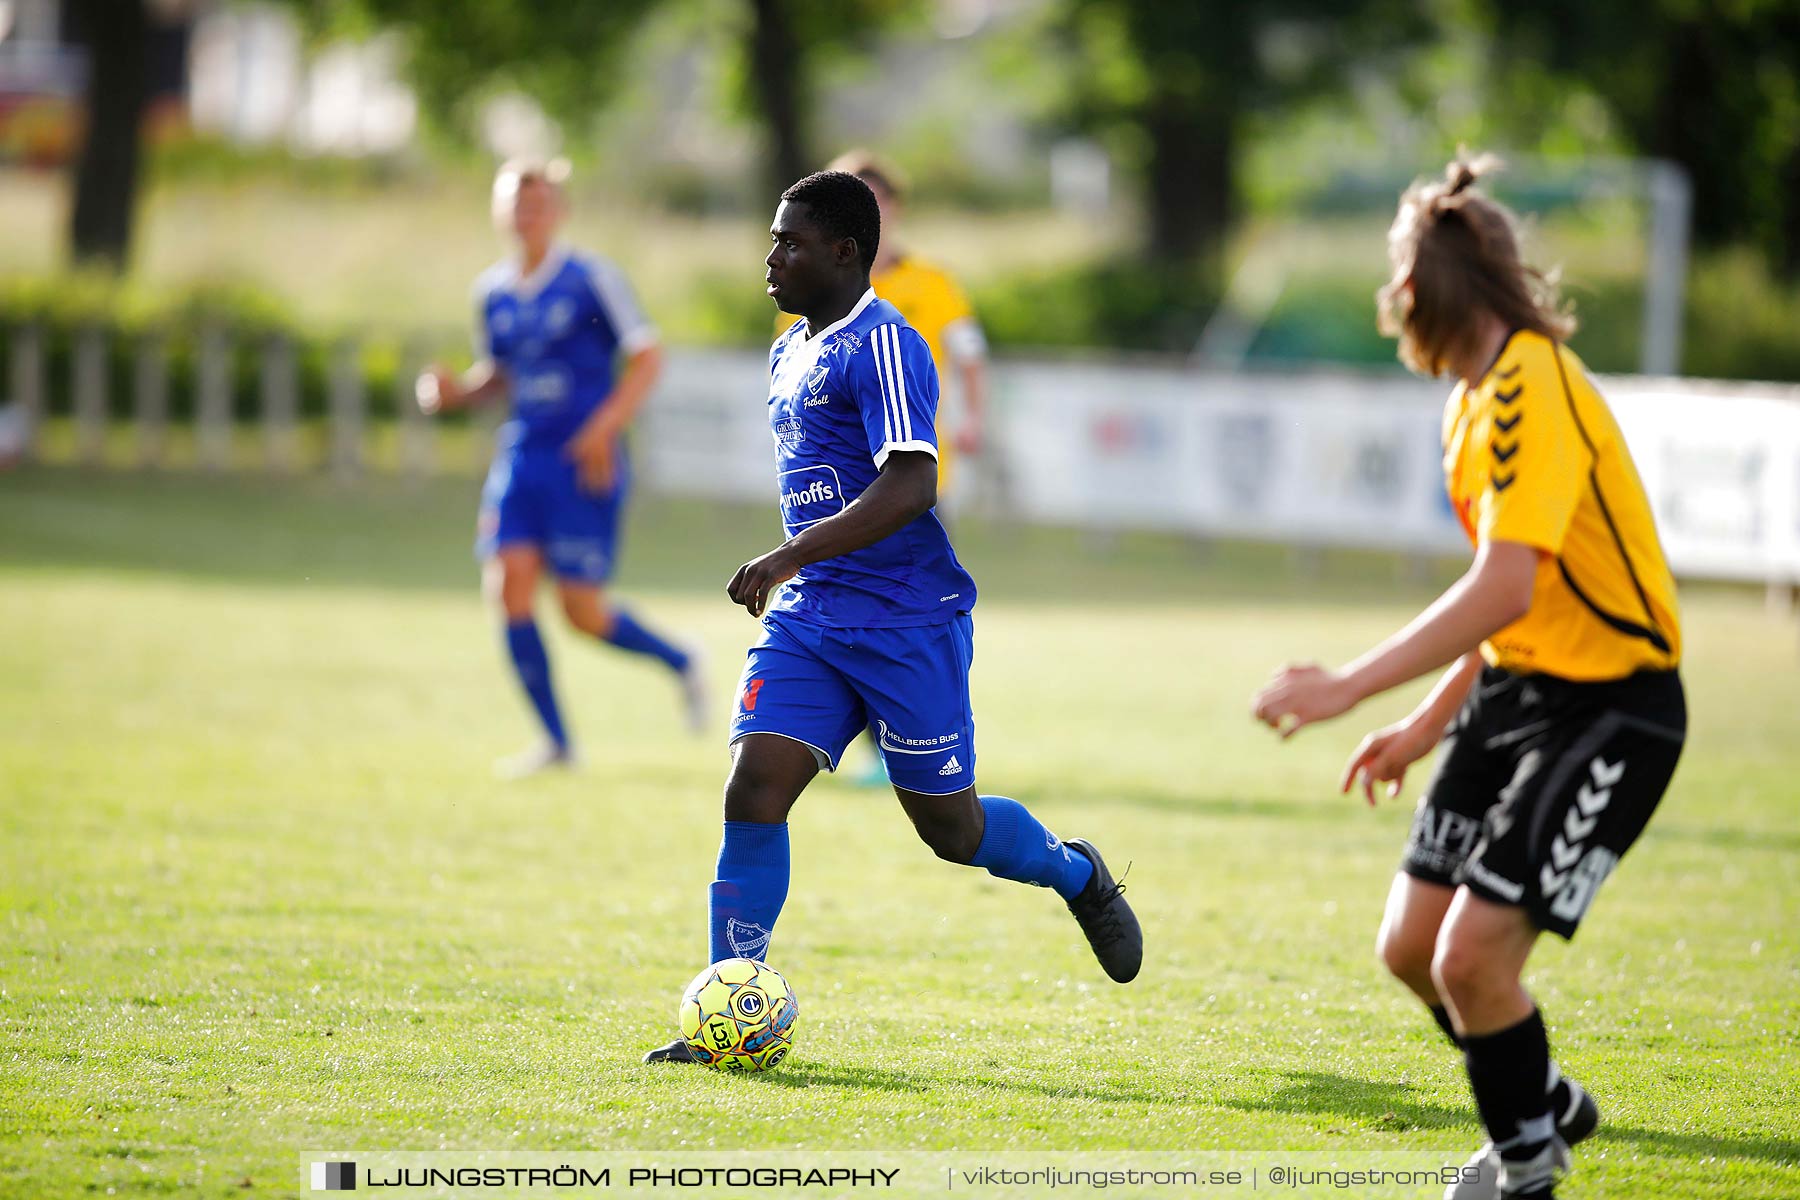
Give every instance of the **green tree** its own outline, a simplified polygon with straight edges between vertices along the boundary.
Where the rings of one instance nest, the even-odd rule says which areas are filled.
[[[303,0],[289,0],[340,31],[383,25],[406,33],[413,51],[409,73],[427,109],[442,122],[453,122],[459,108],[476,91],[499,83],[519,88],[560,119],[578,123],[610,99],[619,61],[640,21],[662,0],[573,0],[543,5],[525,0],[333,0],[324,10]],[[761,165],[762,183],[778,191],[819,165],[811,137],[818,61],[826,54],[851,52],[877,31],[920,9],[920,0],[699,0],[702,15],[741,25],[738,93],[745,110],[763,130],[766,146]]]
[[[428,113],[443,123],[453,123],[469,100],[491,87],[517,87],[557,118],[577,123],[593,114],[612,94],[619,61],[636,27],[659,0],[566,0],[550,4],[516,0],[288,0],[303,18],[322,31],[355,34],[382,28],[396,29],[409,45],[408,75]]]
[[[1247,122],[1265,112],[1341,84],[1352,64],[1374,63],[1423,36],[1429,25],[1410,0],[1271,0],[1253,5],[1230,0],[1068,0],[1066,35],[1076,64],[1075,124],[1109,137],[1141,180],[1147,219],[1142,251],[1153,266],[1213,271],[1237,210],[1237,167]]]
[[[742,0],[749,26],[743,39],[742,100],[763,129],[766,142],[761,184],[773,195],[821,165],[813,143],[813,110],[817,102],[817,65],[826,54],[852,53],[877,32],[920,10],[918,0]]]
[[[1531,62],[1587,86],[1609,103],[1626,137],[1641,153],[1673,160],[1688,169],[1694,184],[1694,231],[1703,242],[1751,241],[1788,277],[1800,276],[1800,5],[1791,0],[1647,0],[1487,0],[1496,36],[1495,68],[1504,71],[1509,61]]]

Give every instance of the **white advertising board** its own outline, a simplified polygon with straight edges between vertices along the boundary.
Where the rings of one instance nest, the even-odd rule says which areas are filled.
[[[1443,494],[1440,441],[1444,385],[1395,373],[1316,372],[1223,374],[1114,362],[1004,361],[994,367],[989,475],[1006,482],[997,503],[1019,520],[1108,529],[1144,529],[1417,552],[1466,550],[1466,543]],[[1771,581],[1800,581],[1800,387],[1606,376],[1599,381],[1621,424],[1657,514],[1672,566],[1683,576]],[[755,353],[681,352],[670,355],[668,376],[646,411],[639,452],[645,483],[665,492],[774,503],[773,445],[766,418],[766,362]]]

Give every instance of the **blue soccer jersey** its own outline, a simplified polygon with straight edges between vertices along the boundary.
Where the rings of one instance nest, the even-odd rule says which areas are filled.
[[[475,285],[478,354],[493,359],[505,372],[511,396],[511,418],[502,432],[502,444],[527,448],[562,447],[612,392],[618,353],[632,354],[656,343],[658,334],[642,314],[623,275],[609,262],[556,246],[534,272],[521,277],[516,261],[504,261],[485,271]]]
[[[895,308],[869,290],[846,317],[811,337],[804,319],[787,330],[772,346],[768,405],[775,443],[782,514],[787,537],[841,512],[873,484],[891,452],[918,451],[936,456],[937,375],[927,345]],[[770,611],[817,624],[838,627],[902,627],[947,623],[976,603],[975,583],[957,559],[935,511],[926,512],[895,533],[863,549],[807,566],[781,589]]]

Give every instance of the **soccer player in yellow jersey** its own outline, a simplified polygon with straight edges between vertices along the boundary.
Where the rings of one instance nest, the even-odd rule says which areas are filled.
[[[1383,332],[1398,336],[1400,358],[1421,373],[1457,378],[1444,418],[1444,461],[1449,494],[1476,551],[1470,571],[1399,633],[1342,668],[1289,665],[1254,697],[1254,715],[1286,736],[1437,668],[1449,667],[1412,716],[1365,737],[1342,773],[1342,791],[1358,785],[1372,804],[1378,783],[1397,795],[1408,767],[1443,739],[1436,769],[1417,812],[1377,941],[1384,962],[1428,1007],[1461,1051],[1490,1143],[1478,1151],[1449,1197],[1549,1198],[1572,1145],[1593,1131],[1598,1108],[1552,1061],[1543,1020],[1520,979],[1534,944],[1545,930],[1570,939],[1601,885],[1644,827],[1673,776],[1686,729],[1676,594],[1645,493],[1615,419],[1578,358],[1562,344],[1574,327],[1548,282],[1521,262],[1511,213],[1473,186],[1494,161],[1457,159],[1440,182],[1415,184],[1403,197],[1388,239],[1394,274],[1380,295]]]
[[[960,426],[948,431],[941,414],[939,421],[939,495],[946,496],[955,455],[980,453],[984,435],[987,391],[987,349],[984,333],[964,292],[948,271],[911,253],[893,234],[903,205],[904,185],[895,169],[866,151],[853,150],[841,155],[827,167],[861,177],[875,195],[880,209],[884,236],[871,272],[871,285],[877,296],[893,305],[926,342],[937,365],[952,367],[962,410]],[[777,313],[777,336],[797,319],[790,314]]]

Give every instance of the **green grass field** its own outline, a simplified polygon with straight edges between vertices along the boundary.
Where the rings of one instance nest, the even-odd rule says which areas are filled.
[[[1365,727],[1411,704],[1404,696],[1280,746],[1247,718],[1247,694],[1285,656],[1344,657],[1395,626],[1428,594],[1380,559],[1333,559],[1299,577],[1282,553],[1131,538],[1103,547],[1057,532],[968,528],[964,556],[983,584],[975,681],[984,789],[1019,796],[1060,833],[1092,837],[1123,868],[1149,941],[1145,973],[1126,989],[1107,983],[1054,897],[937,862],[916,842],[891,798],[825,779],[795,809],[793,890],[774,945],[803,1005],[795,1056],[774,1076],[748,1079],[637,1064],[643,1049],[670,1036],[678,991],[704,962],[703,897],[715,855],[726,702],[753,623],[723,598],[726,577],[775,535],[775,515],[647,500],[637,511],[620,591],[658,621],[701,637],[711,651],[720,710],[714,735],[684,737],[664,678],[556,631],[551,646],[566,706],[592,760],[585,774],[502,787],[488,765],[530,736],[467,560],[474,482],[359,484],[31,469],[0,478],[0,1195],[300,1195],[296,1153],[319,1147],[574,1150],[693,1148],[1439,1150],[1458,1161],[1480,1138],[1459,1064],[1370,948],[1411,804],[1371,810],[1331,792],[1339,762]],[[1687,589],[1692,743],[1673,792],[1572,945],[1545,944],[1531,974],[1561,1060],[1602,1100],[1607,1121],[1566,1190],[1571,1197],[1791,1197],[1800,1191],[1800,739],[1796,628],[1747,592]]]

